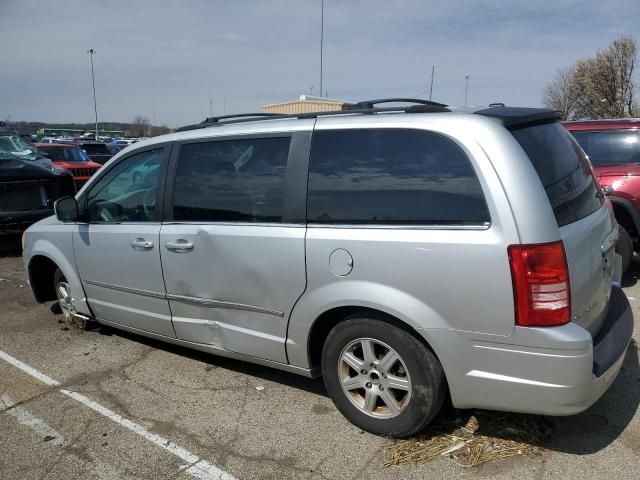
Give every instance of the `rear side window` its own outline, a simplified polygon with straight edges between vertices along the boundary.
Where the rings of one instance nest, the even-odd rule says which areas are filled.
[[[466,155],[453,141],[439,134],[416,130],[384,129],[363,129],[361,130],[317,131],[313,135],[308,186],[308,222],[331,224],[432,225],[483,225],[491,221],[480,184]]]
[[[545,189],[559,226],[563,226],[577,221],[593,213],[602,205],[604,201],[592,173],[590,165],[584,153],[578,144],[560,123],[553,122],[512,129],[512,133],[529,157]]]
[[[588,156],[591,163],[595,166],[599,166],[616,165],[634,163],[640,163],[640,131],[636,130],[610,130],[606,131],[576,131],[572,133]]]
[[[282,222],[286,170],[290,141],[290,137],[284,138],[256,138],[186,144],[181,147],[175,180],[173,215],[175,221]]]

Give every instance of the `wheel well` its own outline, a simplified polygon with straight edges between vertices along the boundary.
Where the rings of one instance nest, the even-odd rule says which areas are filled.
[[[623,205],[613,203],[613,207],[615,216],[618,223],[628,232],[632,239],[636,240],[639,236],[638,231],[631,215]]]
[[[57,299],[54,287],[54,274],[58,266],[50,258],[40,255],[34,257],[30,260],[28,270],[30,282],[36,300],[40,303],[50,300]]]
[[[357,316],[361,316],[378,319],[389,323],[408,332],[414,336],[420,341],[438,358],[436,354],[426,340],[412,327],[396,317],[375,309],[353,306],[338,307],[325,312],[317,318],[312,327],[310,332],[308,344],[308,349],[310,364],[312,369],[321,367],[322,350],[327,337],[330,331],[338,324],[351,317]]]

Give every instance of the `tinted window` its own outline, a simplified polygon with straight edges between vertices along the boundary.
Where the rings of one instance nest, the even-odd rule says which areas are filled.
[[[90,159],[84,151],[78,147],[38,147],[38,149],[47,154],[48,158],[53,161],[70,162],[86,162]]]
[[[173,216],[175,221],[232,221],[255,222],[282,222],[283,203],[286,168],[290,142],[290,138],[257,138],[187,144],[182,146],[179,156],[175,182]]]
[[[109,154],[111,153],[105,144],[82,144],[81,147],[89,154]]]
[[[573,134],[589,157],[592,164],[596,166],[601,166],[632,163],[640,163],[640,132],[632,130],[612,130],[608,131],[578,131],[572,132]]]
[[[564,127],[556,122],[526,127],[511,130],[513,134],[528,155],[544,186],[559,226],[572,223],[585,217],[597,210],[603,203],[598,186],[592,174],[590,165],[581,148]]]
[[[155,220],[156,205],[160,174],[163,157],[163,150],[159,149],[138,153],[124,160],[112,169],[93,186],[89,194],[87,203],[89,220],[97,222],[106,222],[151,221]]]
[[[308,189],[308,222],[313,223],[448,225],[483,224],[489,221],[489,215],[480,185],[468,158],[456,144],[442,135],[414,130],[368,130],[318,131],[313,136]]]

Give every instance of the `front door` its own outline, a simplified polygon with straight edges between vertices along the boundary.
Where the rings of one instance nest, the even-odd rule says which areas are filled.
[[[157,148],[136,153],[120,161],[94,184],[87,193],[85,207],[86,224],[78,224],[72,237],[77,266],[87,297],[88,302],[97,318],[140,330],[175,338],[163,280],[159,250],[160,212],[155,205],[160,205],[162,176],[167,159],[166,148]]]
[[[285,345],[287,321],[295,303],[305,289],[304,204],[291,205],[287,191],[306,188],[306,175],[294,187],[290,171],[302,173],[300,168],[290,168],[292,134],[272,135],[265,137],[243,138],[182,144],[176,160],[174,191],[168,202],[173,220],[163,224],[160,235],[161,255],[167,293],[178,338],[198,343],[210,344],[233,351],[279,362],[286,362]]]

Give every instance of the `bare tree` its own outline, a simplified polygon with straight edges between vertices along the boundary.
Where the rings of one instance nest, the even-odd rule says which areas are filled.
[[[572,117],[576,106],[576,97],[573,79],[574,75],[574,66],[558,69],[555,76],[545,87],[543,93],[543,103],[548,108],[561,112],[564,121]]]
[[[636,57],[636,41],[631,37],[621,37],[614,41],[604,50],[599,51],[596,56],[578,61],[575,65],[572,82],[572,88],[576,96],[575,110],[578,117],[583,118],[618,118],[633,115],[635,106],[633,74]]]
[[[148,118],[140,115],[137,115],[133,120],[131,125],[135,135],[139,137],[144,137],[149,136],[150,130],[150,123]]]

